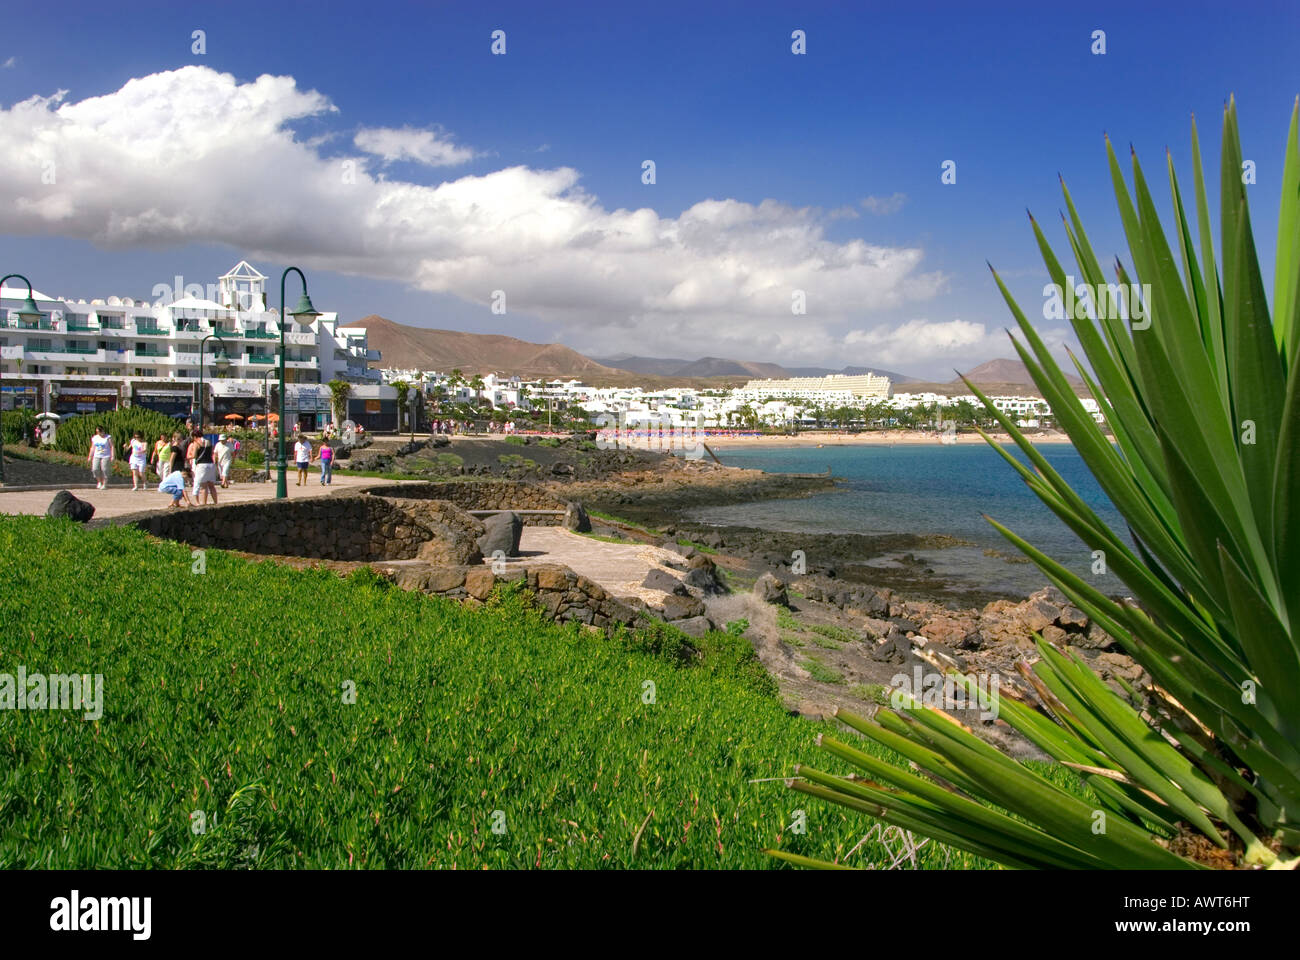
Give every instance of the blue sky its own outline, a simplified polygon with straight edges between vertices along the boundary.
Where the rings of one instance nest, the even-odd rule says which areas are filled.
[[[1031,313],[1040,310],[1044,277],[1024,212],[1029,207],[1060,242],[1058,172],[1065,176],[1100,254],[1124,252],[1101,137],[1136,146],[1152,184],[1161,185],[1166,146],[1190,192],[1188,117],[1196,112],[1209,175],[1216,180],[1222,103],[1230,91],[1238,98],[1244,156],[1257,162],[1251,208],[1267,272],[1272,260],[1284,133],[1300,78],[1294,54],[1300,15],[1291,3],[1026,4],[384,4],[212,4],[34,5],[9,12],[0,35],[0,263],[53,295],[145,295],[177,274],[206,284],[244,255],[267,274],[295,262],[307,269],[315,303],[351,319],[375,312],[403,322],[560,341],[590,354],[713,355],[805,365],[870,365],[941,378],[1010,351],[1000,331],[1010,320],[983,263],[998,266]],[[363,183],[349,192],[323,182],[351,157]],[[807,291],[807,315],[790,314],[791,289]],[[506,30],[506,56],[489,52],[494,29]],[[792,30],[806,31],[807,54],[791,53]],[[942,161],[956,161],[957,183],[940,183]],[[1106,54],[1090,53],[1095,29],[1106,31]],[[495,289],[508,295],[504,316],[489,309]],[[262,74],[287,79],[273,89],[252,88]],[[239,119],[250,94],[258,103],[247,129]],[[192,31],[205,30],[206,53],[192,53]],[[641,183],[645,159],[656,162],[656,183]],[[38,172],[53,160],[57,182],[42,183]]]

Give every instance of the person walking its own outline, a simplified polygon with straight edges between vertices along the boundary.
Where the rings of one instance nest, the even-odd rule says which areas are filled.
[[[136,431],[131,439],[128,462],[132,475],[133,491],[144,490],[147,483],[147,445],[140,431]]]
[[[319,458],[321,473],[321,477],[320,481],[321,485],[332,485],[332,466],[334,455],[334,451],[330,441],[327,437],[322,439],[321,445],[319,449]]]
[[[228,488],[230,472],[234,457],[235,450],[234,441],[223,434],[218,437],[218,442],[214,450],[220,484],[223,489]]]
[[[159,436],[155,442],[149,460],[160,480],[167,474],[167,460],[170,454],[170,437],[165,433]]]
[[[298,480],[296,485],[301,486],[307,482],[308,470],[312,459],[313,449],[309,439],[306,435],[302,435],[294,445],[295,461],[298,474]]]
[[[218,501],[216,486],[217,472],[214,460],[214,449],[203,434],[196,430],[191,448],[194,474],[193,491],[198,505],[204,505],[209,495],[214,506]]]
[[[91,439],[87,459],[92,471],[92,475],[96,480],[96,489],[105,489],[109,474],[110,465],[114,455],[114,447],[111,435],[106,434],[103,427],[97,425],[94,434]]]
[[[165,468],[160,468],[160,472],[165,476],[173,472],[179,471],[184,473],[188,472],[188,467],[185,444],[183,442],[182,435],[179,431],[174,433],[168,446],[168,454]]]

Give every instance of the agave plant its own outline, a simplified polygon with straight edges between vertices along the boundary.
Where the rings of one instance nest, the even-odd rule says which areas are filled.
[[[840,710],[839,720],[911,761],[908,769],[880,761],[839,738],[821,737],[820,747],[866,774],[845,778],[801,765],[789,786],[1014,867],[1102,867],[1297,866],[1300,847],[1300,319],[1300,148],[1297,143],[1298,97],[1286,140],[1271,317],[1250,224],[1234,101],[1224,111],[1221,164],[1219,261],[1216,257],[1195,121],[1191,133],[1196,212],[1190,217],[1168,156],[1174,226],[1172,243],[1163,230],[1135,152],[1132,194],[1108,139],[1109,166],[1134,272],[1115,262],[1117,284],[1109,286],[1064,182],[1064,227],[1078,274],[1093,292],[1069,317],[1087,362],[1070,357],[1113,432],[1113,442],[1085,410],[1051,353],[995,271],[994,276],[1025,341],[1011,341],[1081,457],[1127,523],[1127,532],[1110,529],[987,397],[968,384],[1026,457],[1029,466],[984,435],[1036,494],[1124,582],[1134,600],[1115,600],[993,519],[989,523],[1032,560],[1069,599],[1110,634],[1153,680],[1145,689],[1112,690],[1075,655],[1036,637],[1038,660],[1019,666],[1039,704],[1000,698],[1000,717],[1077,776],[1086,789],[1070,790],[996,750],[949,715],[911,700],[870,720]],[[1066,289],[1066,272],[1032,216],[1033,231],[1053,284]],[[770,851],[796,863],[825,866],[794,855]]]

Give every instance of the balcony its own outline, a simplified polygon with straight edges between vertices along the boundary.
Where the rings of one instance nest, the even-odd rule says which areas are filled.
[[[82,333],[98,332],[100,328],[86,323],[78,323],[70,321],[66,324],[66,331],[70,333]]]
[[[145,348],[132,351],[133,355],[138,358],[169,358],[169,351],[164,348]]]
[[[154,325],[139,325],[138,323],[134,329],[134,335],[145,336],[170,336],[170,328],[166,328]],[[128,329],[125,333],[131,333]]]
[[[239,335],[245,338],[254,339],[261,339],[278,340],[279,336],[278,332],[272,332],[261,330],[245,330]]]
[[[269,356],[253,354],[246,354],[246,362],[256,364],[272,364],[276,362],[276,356]]]

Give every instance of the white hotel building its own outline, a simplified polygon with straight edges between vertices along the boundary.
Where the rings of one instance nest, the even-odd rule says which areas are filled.
[[[281,321],[278,310],[266,306],[265,277],[243,260],[208,290],[212,300],[179,291],[155,302],[115,296],[89,301],[51,297],[33,289],[33,297],[42,314],[39,320],[18,317],[28,291],[12,279],[0,292],[0,402],[5,410],[18,406],[65,415],[106,411],[129,405],[148,407],[181,418],[195,410],[202,357],[205,421],[219,425],[231,415],[265,414],[267,389],[277,385]],[[354,383],[348,416],[369,429],[387,429],[384,406],[395,409],[395,390],[380,385],[379,372],[368,367],[380,354],[368,348],[366,329],[340,323],[337,313],[324,313],[307,324],[288,317],[285,327],[286,418],[308,430],[320,429],[329,418],[330,394],[326,384],[337,377]]]

